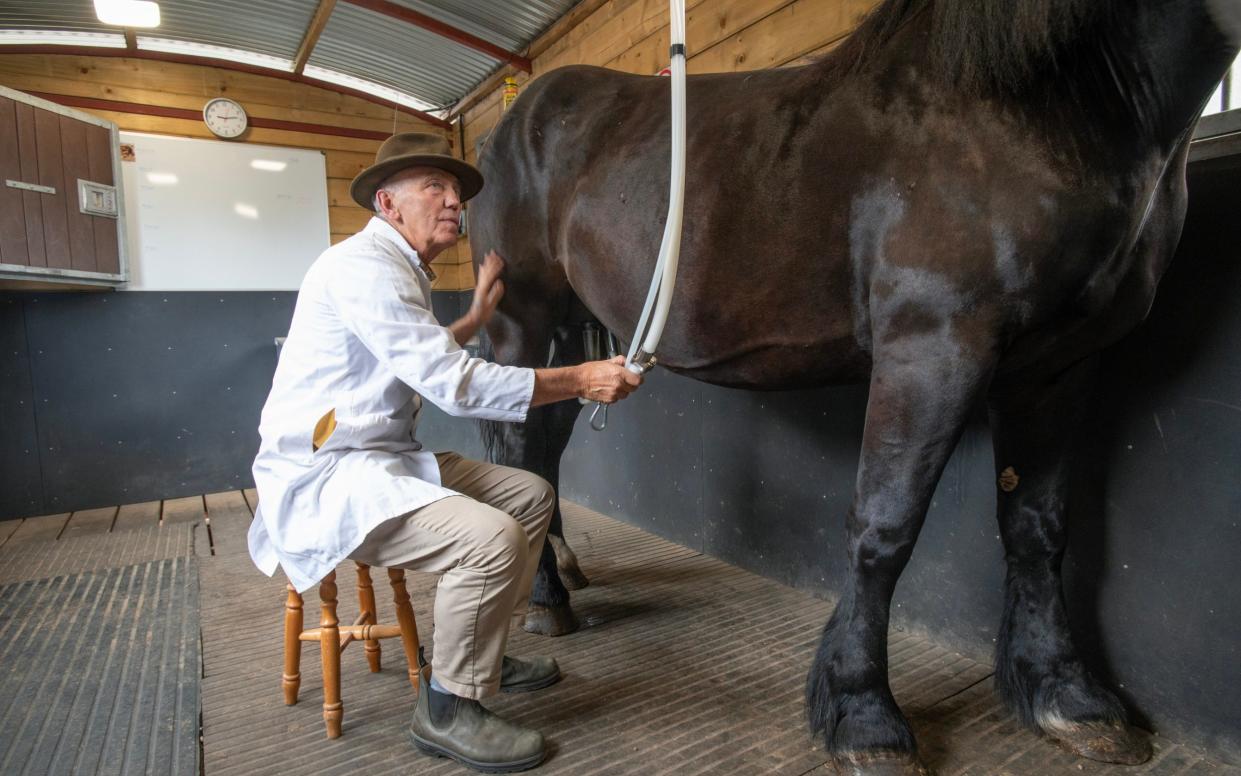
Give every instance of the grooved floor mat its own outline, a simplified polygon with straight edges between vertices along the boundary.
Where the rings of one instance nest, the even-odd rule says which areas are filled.
[[[565,678],[555,686],[534,693],[488,699],[487,704],[510,719],[543,731],[552,753],[536,774],[572,776],[643,774],[825,774],[826,755],[807,730],[802,701],[805,675],[831,604],[728,565],[573,504],[563,501],[567,536],[592,584],[572,596],[582,630],[552,640],[513,629],[508,651],[513,655],[550,654],[559,659]],[[274,774],[469,774],[461,765],[420,755],[409,743],[407,728],[413,705],[403,653],[396,640],[383,641],[383,671],[370,674],[361,646],[354,644],[342,654],[343,737],[325,739],[319,645],[303,643],[300,703],[286,708],[281,693],[284,577],[265,578],[242,551],[200,559],[205,670],[203,712],[204,760],[207,776]],[[1239,774],[1241,770],[1209,762],[1191,750],[1158,738],[1156,760],[1141,768],[1121,768],[1075,759],[1017,726],[990,692],[992,668],[912,635],[894,631],[890,645],[892,687],[913,723],[926,758],[939,775],[1015,776],[1069,774]],[[434,577],[410,573],[409,584],[422,642],[431,648]],[[355,573],[349,562],[338,569],[340,620],[350,622],[357,613]],[[373,573],[380,622],[395,622],[386,575]],[[318,594],[313,588],[304,595],[306,627],[318,623]]]
[[[191,776],[199,770],[199,719],[201,660],[198,609],[198,576],[195,557],[177,557],[115,568],[12,583],[0,586],[0,774],[136,774]],[[168,535],[184,550],[185,532],[168,531]]]

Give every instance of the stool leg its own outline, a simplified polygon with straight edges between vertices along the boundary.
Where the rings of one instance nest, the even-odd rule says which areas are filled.
[[[387,569],[394,596],[395,607],[403,646],[407,657],[409,679],[416,694],[418,689],[419,669],[419,651],[420,647],[414,614],[405,582],[404,570],[397,568]]]
[[[295,705],[298,699],[300,684],[300,666],[301,646],[300,635],[303,629],[303,598],[290,583],[287,587],[287,594],[284,628],[284,669],[282,684],[286,705]]]
[[[373,625],[377,624],[377,612],[373,587],[368,565],[357,562],[358,590],[360,608],[363,614],[369,615],[369,624]],[[371,672],[379,672],[381,668],[381,650],[379,641],[375,639],[366,639],[365,644],[365,651],[369,666]]]
[[[326,576],[320,584],[319,591],[322,605],[320,642],[323,668],[324,696],[323,713],[326,725],[328,738],[336,738],[340,736],[343,716],[343,706],[340,695],[340,654],[339,623],[336,610],[337,600],[337,588],[334,571]]]

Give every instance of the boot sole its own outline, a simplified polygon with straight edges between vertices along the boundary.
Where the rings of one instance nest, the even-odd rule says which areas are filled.
[[[558,682],[561,678],[561,674],[558,672],[555,674],[538,680],[525,683],[506,686],[502,684],[499,689],[501,693],[508,694],[530,692],[548,687]]]
[[[425,754],[438,757],[451,759],[480,772],[487,773],[507,773],[523,771],[536,767],[546,758],[545,750],[525,759],[501,763],[487,763],[479,762],[420,738],[416,733],[410,732],[411,737],[416,748]]]

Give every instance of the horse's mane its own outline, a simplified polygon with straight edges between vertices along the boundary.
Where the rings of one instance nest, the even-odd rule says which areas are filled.
[[[1074,45],[1093,36],[1120,4],[1118,0],[882,0],[852,35],[825,57],[822,64],[832,76],[863,71],[905,23],[924,13],[931,13],[929,51],[934,74],[961,89],[974,92],[1017,89],[1040,73],[1054,73],[1066,58],[1071,58]]]

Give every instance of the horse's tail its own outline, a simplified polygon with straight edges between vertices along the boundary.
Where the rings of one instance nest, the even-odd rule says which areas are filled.
[[[495,463],[504,463],[501,459],[504,448],[504,437],[507,424],[499,421],[487,420],[478,420],[478,428],[488,461]],[[480,349],[479,356],[488,361],[495,361],[495,353],[490,339],[484,332],[480,332]]]

